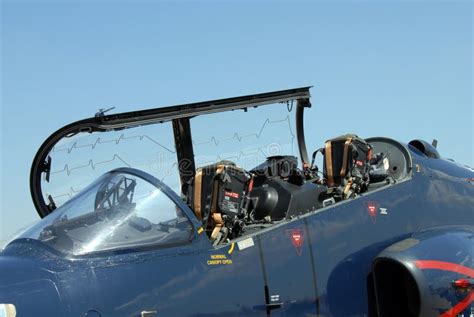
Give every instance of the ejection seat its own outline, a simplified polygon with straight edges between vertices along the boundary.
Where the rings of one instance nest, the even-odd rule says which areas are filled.
[[[358,194],[367,190],[369,183],[369,172],[370,162],[372,158],[372,147],[363,139],[353,134],[349,134],[334,138],[326,141],[324,148],[318,150],[313,153],[313,159],[312,166],[318,152],[322,152],[324,159],[323,171],[324,181],[328,188],[328,193],[332,194],[333,192],[340,196],[344,199],[356,196]]]
[[[238,167],[232,161],[222,161],[215,164],[202,167],[197,169],[195,176],[192,180],[187,192],[188,203],[198,219],[202,221],[203,227],[212,241],[217,240],[224,224],[224,214],[233,217],[240,213],[243,197],[249,178],[246,171]]]
[[[197,169],[188,191],[188,203],[198,219],[202,221],[204,229],[208,232],[210,232],[210,236],[211,240],[215,240],[219,232],[223,225],[222,215],[216,211],[216,207],[217,195],[216,176],[222,173],[225,165],[217,163],[217,164],[210,165],[203,167]]]

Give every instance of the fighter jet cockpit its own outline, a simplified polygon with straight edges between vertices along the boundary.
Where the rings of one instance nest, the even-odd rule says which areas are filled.
[[[303,128],[304,110],[309,107],[309,87],[185,105],[108,115],[102,110],[94,117],[71,124],[57,131],[42,145],[33,163],[30,182],[33,200],[40,216],[45,218],[23,236],[41,241],[60,252],[75,255],[150,245],[163,246],[190,241],[193,232],[205,233],[214,246],[228,243],[235,239],[357,197],[365,193],[407,178],[411,169],[410,155],[404,146],[392,140],[382,138],[364,139],[352,134],[329,139],[308,155]]]

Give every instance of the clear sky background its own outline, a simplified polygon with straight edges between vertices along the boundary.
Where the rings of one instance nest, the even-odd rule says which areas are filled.
[[[118,112],[311,85],[313,107],[306,115],[306,135],[310,150],[321,145],[327,139],[349,131],[364,136],[388,136],[406,143],[415,138],[440,140],[438,148],[443,156],[474,167],[473,138],[473,1],[403,1],[324,2],[208,1],[185,2],[53,1],[1,1],[1,183],[0,240],[4,240],[38,218],[31,201],[29,190],[29,171],[34,154],[45,138],[67,123],[91,116],[101,107],[116,106]]]

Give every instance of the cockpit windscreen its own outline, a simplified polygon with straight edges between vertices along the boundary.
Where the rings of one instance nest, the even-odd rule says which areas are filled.
[[[182,210],[161,189],[145,179],[134,174],[122,170],[109,172],[102,176],[29,230],[21,237],[36,239],[65,254],[80,255],[109,250],[129,248],[136,246],[155,245],[153,246],[176,244],[189,241],[192,230],[192,226]]]

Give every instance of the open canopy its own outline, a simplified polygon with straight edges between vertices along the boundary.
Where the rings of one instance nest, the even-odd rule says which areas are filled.
[[[274,123],[286,124],[285,128],[291,133],[291,124],[284,123],[288,116],[281,118],[267,118],[252,125],[256,110],[249,110],[266,105],[274,105],[280,107],[266,109],[271,116],[279,109],[286,109],[291,112],[295,100],[296,136],[298,151],[303,164],[308,163],[303,131],[303,109],[310,106],[310,87],[299,88],[181,105],[106,115],[101,111],[93,117],[72,123],[55,132],[42,144],[33,161],[30,178],[30,187],[34,204],[40,216],[44,217],[61,205],[60,198],[71,198],[79,190],[72,185],[61,183],[53,185],[51,181],[59,172],[70,177],[74,170],[86,166],[92,169],[99,169],[104,162],[114,162],[113,168],[122,167],[137,167],[128,162],[113,149],[105,150],[108,156],[98,160],[84,160],[81,166],[72,166],[68,162],[55,159],[55,155],[59,153],[71,154],[80,149],[94,150],[99,145],[104,146],[146,139],[159,147],[161,151],[154,154],[158,159],[160,171],[167,176],[173,169],[178,171],[179,184],[183,184],[194,176],[196,165],[196,145],[204,143],[193,139],[197,131],[212,130],[218,126],[212,120],[204,122],[197,122],[197,117],[236,110],[243,110],[248,113],[242,126],[255,128],[257,132],[244,135],[233,131],[228,139],[240,140],[249,136],[260,138],[265,127]],[[119,135],[112,138],[98,137],[92,141],[83,143],[74,141],[84,136],[96,135],[98,133],[110,133],[132,129],[144,129],[156,125],[163,126],[164,130],[156,132],[151,136],[143,133],[131,136]],[[138,158],[143,156],[142,151],[130,144],[126,149],[128,155]],[[239,122],[237,113],[229,114],[219,126]],[[68,192],[60,195],[49,194],[52,187],[57,189],[58,185]],[[217,147],[222,145],[221,139],[211,136],[208,141]],[[256,148],[265,155],[280,154],[272,151],[270,143],[268,153]],[[239,150],[237,156],[244,156],[247,152]],[[153,166],[154,162],[146,161],[148,167]],[[193,124],[193,136],[191,132],[191,120]],[[166,143],[162,139],[171,139]]]

